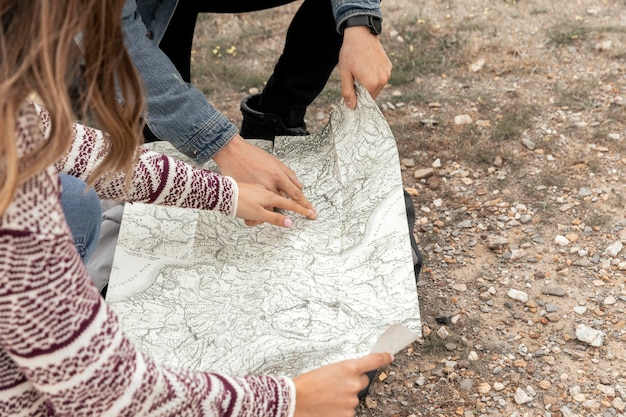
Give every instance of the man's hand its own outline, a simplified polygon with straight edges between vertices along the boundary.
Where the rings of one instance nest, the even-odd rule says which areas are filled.
[[[268,190],[287,197],[306,209],[314,210],[311,204],[304,195],[302,191],[303,187],[294,172],[278,159],[260,148],[245,141],[240,135],[236,135],[224,148],[213,157],[223,175],[231,176],[239,183],[259,184]]]
[[[354,26],[344,29],[344,38],[339,57],[339,68],[342,86],[342,95],[348,108],[355,109],[357,101],[353,81],[358,80],[368,91],[373,98],[377,97],[389,80],[391,75],[392,65],[377,36],[372,34],[366,26]]]

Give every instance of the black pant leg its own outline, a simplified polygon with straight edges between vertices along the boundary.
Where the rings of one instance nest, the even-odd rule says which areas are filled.
[[[222,2],[187,0],[180,0],[159,45],[161,50],[168,56],[186,82],[190,82],[190,60],[196,21],[199,13],[238,13],[262,10],[287,4],[296,0],[233,0]]]
[[[191,70],[191,53],[196,22],[199,11],[195,1],[180,0],[161,41],[159,45],[160,49],[164,52],[175,66],[185,82],[189,83],[191,78],[190,74]]]
[[[298,119],[302,119],[306,109],[322,90],[338,61],[339,53],[343,39],[342,35],[337,33],[330,0],[306,0],[295,15],[289,27],[286,37],[284,49],[265,88],[262,93],[260,104],[262,111],[278,114],[291,125],[298,125]]]
[[[331,2],[327,0],[305,0],[293,18],[286,34],[285,47],[263,92],[259,105],[261,111],[278,114],[290,125],[300,123],[308,106],[322,90],[338,61],[339,52],[343,38],[336,31]],[[230,12],[244,12],[265,9],[289,3],[294,0],[231,0],[227,2],[218,3],[189,0],[181,0],[160,43],[160,47],[174,64],[185,81],[190,82],[190,61],[193,38],[198,13],[205,12],[225,13]]]

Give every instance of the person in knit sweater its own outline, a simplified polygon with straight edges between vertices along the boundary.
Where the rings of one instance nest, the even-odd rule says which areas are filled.
[[[374,354],[325,366],[292,378],[266,375],[236,377],[212,372],[199,372],[162,366],[138,350],[125,336],[116,317],[88,278],[61,209],[59,171],[87,180],[101,197],[215,210],[253,223],[266,222],[285,226],[286,216],[273,212],[273,208],[284,208],[314,219],[315,214],[261,187],[251,186],[141,148],[142,87],[124,47],[120,21],[123,0],[67,0],[60,2],[0,0],[0,416],[352,416],[358,402],[357,393],[368,384],[366,372],[391,363],[391,354]],[[93,122],[108,134],[75,122],[66,82],[71,78],[67,64],[72,42],[80,32],[86,53],[86,98],[82,114],[93,115]],[[41,106],[30,100],[35,94]]]

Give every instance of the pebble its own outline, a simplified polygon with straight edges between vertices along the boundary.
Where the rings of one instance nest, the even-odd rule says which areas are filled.
[[[514,289],[511,288],[507,293],[507,296],[512,299],[525,303],[529,300],[529,298],[528,294],[522,291]]]
[[[454,117],[454,124],[457,125],[463,125],[472,124],[473,122],[471,116],[467,114],[462,114],[464,115],[458,115]]]
[[[414,178],[417,179],[424,179],[434,175],[434,171],[433,168],[425,168],[423,169],[416,169],[414,172]]]
[[[456,227],[459,229],[465,229],[473,227],[473,223],[472,220],[468,219],[467,219],[457,223]]]
[[[615,242],[605,249],[604,254],[606,254],[609,256],[613,257],[617,257],[618,255],[621,251],[623,247],[621,241],[616,241],[618,242]]]
[[[450,336],[450,334],[446,328],[447,327],[440,327],[437,331],[437,335],[440,339],[444,340]]]
[[[532,401],[532,397],[531,397],[522,389],[518,387],[515,392],[514,399],[517,404],[525,404],[531,401]]]
[[[438,124],[438,121],[435,119],[430,118],[426,119],[422,119],[421,118],[420,123],[427,127],[431,127],[431,128]]]
[[[544,286],[546,287],[542,287],[541,292],[545,295],[549,295],[561,297],[565,296],[567,293],[566,289],[562,287]]]
[[[475,381],[472,379],[464,379],[460,382],[460,386],[461,390],[466,391],[470,391],[473,387],[475,385]]]
[[[467,285],[462,283],[458,283],[460,284],[456,284],[452,285],[452,289],[459,292],[463,292],[467,291]]]
[[[482,382],[477,386],[477,390],[480,394],[484,395],[490,392],[491,391],[491,387],[489,383],[483,382]]]
[[[570,244],[571,243],[569,239],[565,236],[561,235],[557,235],[556,237],[555,235],[554,243],[560,246],[566,246]]]
[[[616,298],[612,296],[609,296],[605,298],[603,302],[604,305],[612,305],[616,303],[617,302]]]
[[[474,73],[477,73],[481,71],[484,66],[486,61],[485,60],[484,58],[480,58],[474,62],[469,66],[469,70]]]
[[[597,390],[603,393],[607,396],[612,398],[616,396],[616,392],[614,388],[613,387],[602,384],[597,384],[596,387]]]
[[[529,138],[525,135],[523,135],[522,138],[522,144],[527,148],[530,150],[534,150],[536,146],[535,142],[534,142]]]
[[[602,346],[605,333],[599,330],[594,329],[584,324],[579,324],[576,328],[576,336],[578,340],[582,342],[590,345],[596,347]]]
[[[497,391],[501,391],[505,389],[505,385],[503,383],[499,382],[494,382],[493,387],[494,390]]]

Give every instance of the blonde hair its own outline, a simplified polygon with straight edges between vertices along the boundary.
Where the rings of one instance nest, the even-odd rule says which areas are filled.
[[[85,67],[81,92],[81,114],[89,116],[91,123],[109,134],[108,154],[89,180],[130,169],[137,155],[137,148],[143,139],[141,118],[144,107],[141,83],[124,45],[121,23],[123,0],[71,0],[53,1],[31,0],[0,0],[0,215],[4,212],[10,203],[17,187],[21,182],[55,162],[66,153],[72,139],[72,125],[76,119],[68,92],[70,80],[76,79],[75,40],[80,33]],[[16,137],[16,117],[24,103],[32,93],[36,95],[50,115],[53,127],[50,136],[42,146],[18,159]]]

